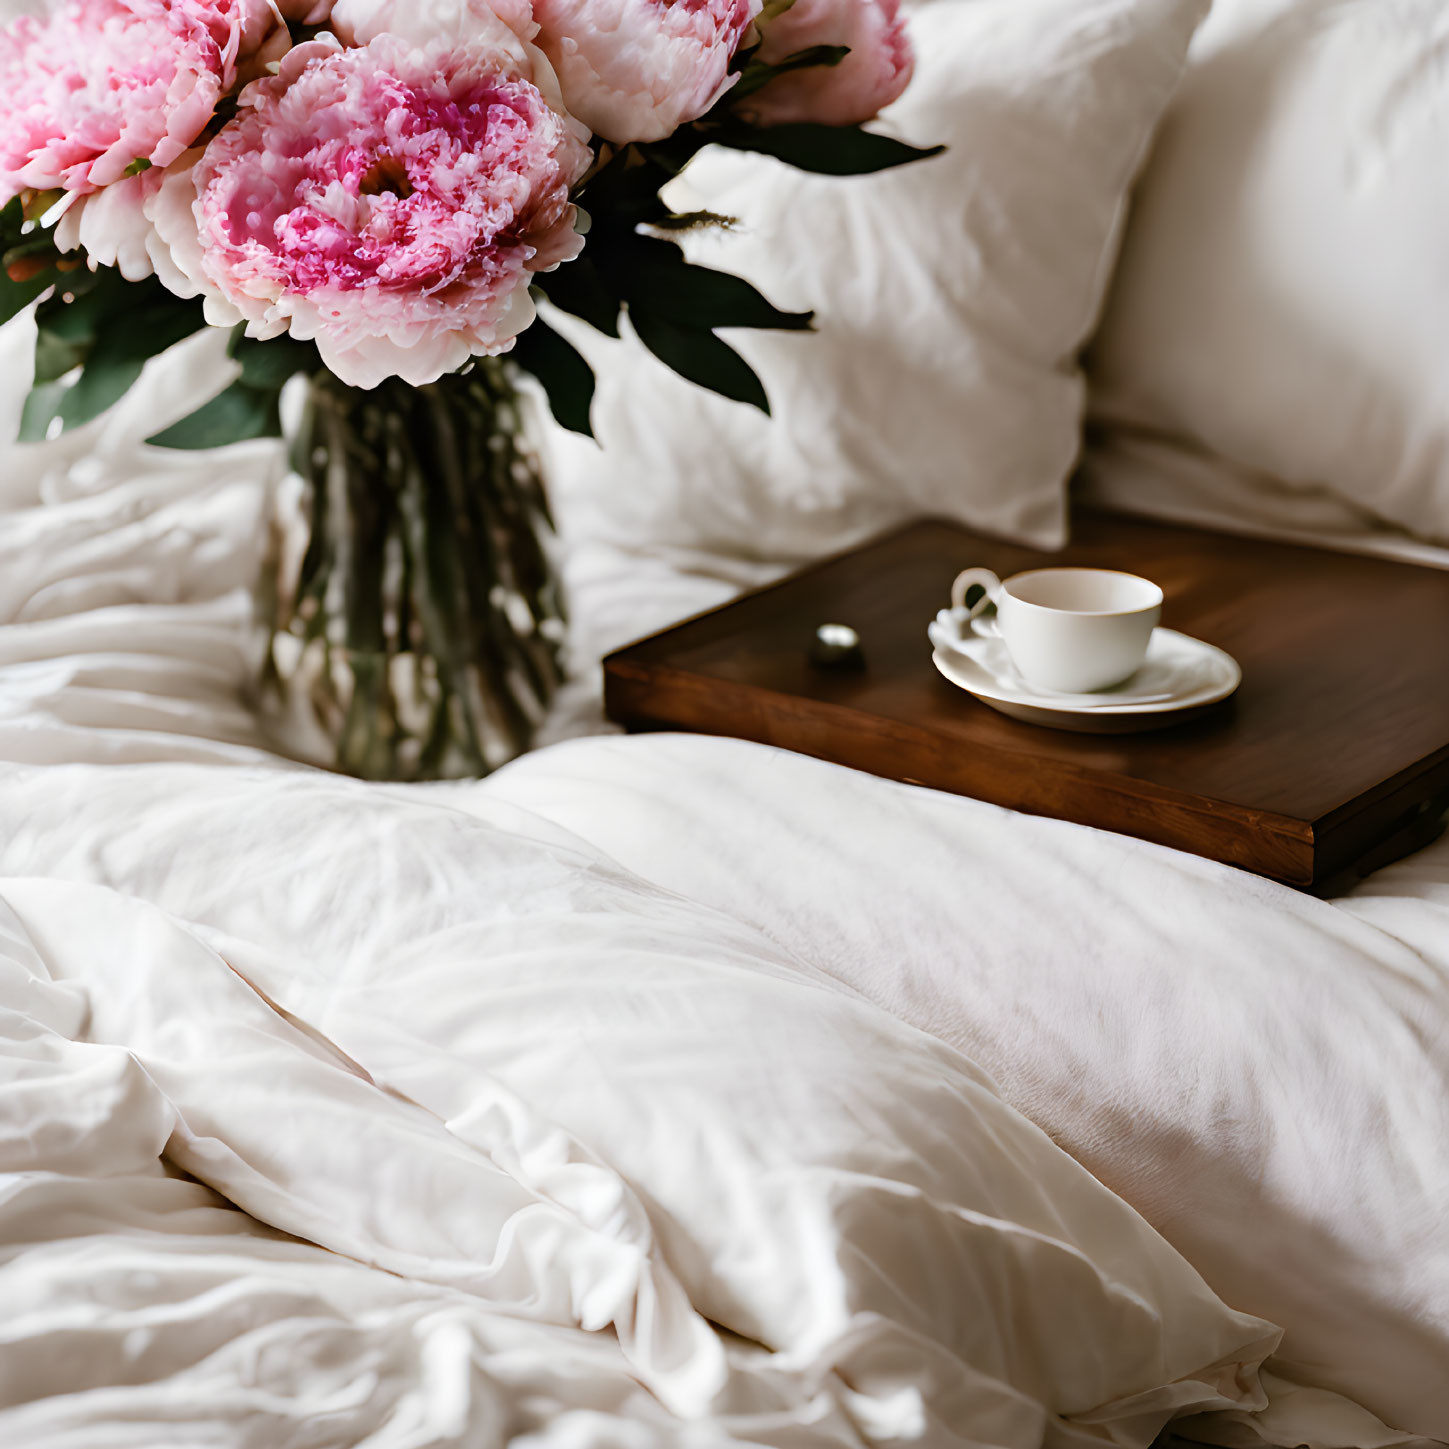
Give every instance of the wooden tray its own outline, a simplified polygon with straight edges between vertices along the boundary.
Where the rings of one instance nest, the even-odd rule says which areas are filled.
[[[911,526],[614,654],[605,661],[607,713],[629,728],[701,731],[768,743],[880,775],[1135,836],[1220,860],[1299,887],[1323,890],[1430,839],[1449,794],[1449,572],[1090,513],[1077,517],[1072,546],[1051,556],[934,521]],[[949,684],[934,670],[925,631],[961,568],[982,564],[1003,576],[1046,563],[1101,566],[1145,574],[1165,589],[1164,624],[1226,648],[1244,667],[1244,684],[1235,699],[1158,733],[1107,738],[1071,734],[1006,719]],[[807,659],[814,630],[825,622],[846,623],[862,635],[868,667],[856,674],[821,671]]]

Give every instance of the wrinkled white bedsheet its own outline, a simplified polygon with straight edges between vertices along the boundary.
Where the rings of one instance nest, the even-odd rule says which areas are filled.
[[[0,1400],[5,1443],[111,1443],[111,1414],[158,1438],[168,1419],[202,1435],[211,1380],[234,1407],[216,1442],[357,1444],[482,1443],[530,1426],[549,1444],[601,1442],[569,1429],[569,1415],[596,1410],[603,1442],[649,1440],[648,1424],[722,1441],[1083,1446],[1101,1440],[1142,1449],[1173,1410],[1261,1408],[1255,1368],[1277,1339],[1267,1324],[1222,1312],[1195,1274],[1128,1209],[1006,1106],[969,1062],[857,998],[745,925],[646,885],[534,817],[479,799],[477,809],[273,772],[150,767],[46,769],[0,780],[0,815],[19,823],[0,864],[0,1162],[15,1175],[0,1198]],[[582,1392],[560,1385],[548,1327],[567,1332]],[[162,1169],[162,1154],[253,1220]],[[379,1271],[348,1270],[278,1232]]]
[[[165,358],[129,408],[74,441],[0,456],[0,1399],[0,1443],[55,1446],[550,1445],[951,1443],[946,1426],[998,1415],[980,1443],[1090,1443],[1091,1374],[1113,1345],[1084,1353],[1069,1294],[1019,1303],[1021,1341],[1049,1358],[1063,1395],[1047,1419],[1007,1383],[1020,1345],[984,1344],[968,1362],[910,1320],[942,1255],[925,1220],[902,1235],[932,1251],[846,1278],[811,1258],[839,1229],[781,1233],[818,1199],[794,1186],[759,1223],[721,1208],[759,1139],[783,1144],[762,1182],[823,1148],[800,1113],[776,1137],[755,1123],[722,1158],[732,1127],[712,1083],[778,1081],[786,1092],[837,1071],[850,1122],[895,1111],[876,1139],[910,1141],[908,1122],[953,1123],[911,1158],[967,1154],[966,1123],[1017,1121],[995,1091],[1147,1217],[1233,1307],[1287,1328],[1269,1373],[1208,1384],[1201,1363],[1166,1365],[1206,1415],[1179,1428],[1205,1441],[1374,1446],[1449,1435],[1449,843],[1382,873],[1347,900],[1325,904],[1172,852],[877,781],[735,741],[589,738],[538,753],[482,785],[391,791],[334,781],[278,759],[239,695],[254,663],[249,600],[272,453],[244,447],[206,465],[137,454],[188,375],[221,365],[203,346]],[[729,561],[640,561],[580,539],[568,551],[584,652],[716,601],[761,570]],[[1208,1309],[1149,1234],[1103,1303],[1163,1294],[1186,1323]],[[1134,1220],[1040,1139],[1025,1158],[1122,1233]],[[994,1187],[999,1215],[1031,1222],[1030,1174]],[[558,735],[598,728],[585,681],[559,710]],[[701,1011],[679,961],[732,983]],[[888,1326],[850,1330],[863,1303]],[[0,370],[16,358],[13,330],[0,336]]]

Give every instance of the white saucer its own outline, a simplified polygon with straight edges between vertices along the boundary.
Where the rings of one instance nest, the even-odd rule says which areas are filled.
[[[934,650],[933,661],[944,677],[988,706],[1015,719],[1056,728],[1089,733],[1125,733],[1161,728],[1178,722],[1186,713],[1220,702],[1235,693],[1242,681],[1241,668],[1229,654],[1213,645],[1169,629],[1155,629],[1144,666],[1119,687],[1092,694],[1060,694],[1035,688],[1020,676],[1001,641],[972,633],[963,611],[943,610],[928,630]]]

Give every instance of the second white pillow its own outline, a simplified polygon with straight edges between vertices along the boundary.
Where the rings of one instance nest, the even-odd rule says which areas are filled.
[[[1175,438],[1296,487],[1323,486],[1359,510],[1433,540],[1449,542],[1449,71],[1449,7],[1440,0],[1219,0],[1193,47],[1192,62],[1140,189],[1106,319],[1092,354],[1093,413],[1101,422]]]

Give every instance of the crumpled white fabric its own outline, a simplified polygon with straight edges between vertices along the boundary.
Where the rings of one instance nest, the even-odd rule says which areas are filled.
[[[0,912],[0,1297],[0,1430],[8,1444],[147,1448],[163,1442],[247,1445],[496,1446],[531,1432],[541,1445],[579,1444],[595,1416],[615,1426],[615,1444],[673,1443],[671,1420],[642,1386],[615,1338],[550,1327],[570,1308],[526,1295],[551,1281],[551,1253],[574,1240],[585,1252],[635,1256],[577,1229],[567,1214],[467,1150],[428,1115],[375,1089],[351,1066],[281,1019],[197,941],[134,901],[35,882],[6,884]],[[330,1214],[311,1231],[352,1257],[285,1235],[182,1173],[182,1162],[297,1225],[322,1202]],[[427,1212],[425,1232],[401,1250],[386,1237],[408,1199]],[[345,1198],[335,1169],[366,1156],[368,1191]],[[118,953],[135,975],[97,988],[84,975]],[[519,1218],[519,1234],[498,1243],[481,1211],[491,1204]],[[492,1306],[523,1290],[521,1311],[508,1316]],[[453,1250],[423,1261],[416,1251],[428,1242]],[[295,1160],[309,1117],[308,1163]],[[281,1065],[289,1092],[260,1068]],[[46,928],[65,936],[63,946],[45,945]]]
[[[161,1156],[267,1226],[423,1288],[408,1333],[442,1313],[449,1330],[418,1353],[486,1364],[493,1317],[611,1334],[614,1357],[655,1399],[654,1417],[781,1445],[806,1428],[818,1443],[1146,1445],[1173,1414],[1264,1406],[1254,1369],[1278,1339],[1271,1325],[1229,1311],[1141,1219],[997,1097],[991,1082],[954,1051],[899,1023],[730,918],[643,885],[581,843],[508,806],[464,813],[430,792],[389,793],[309,773],[144,767],[55,767],[0,775],[0,817],[18,823],[0,860],[4,917],[0,1110],[20,1227],[0,1215],[0,1295],[29,1306],[17,1336],[28,1366],[1,1402],[45,1444],[51,1415],[100,1435],[85,1393],[102,1390],[147,1426],[205,1422],[188,1352],[143,1331],[147,1307],[185,1297],[196,1274],[155,1265],[178,1245],[166,1234],[114,1281],[51,1292],[44,1272],[99,1239],[122,1261],[155,1221],[108,1184],[123,1175],[158,1212],[215,1205],[165,1176]],[[322,1341],[345,1386],[272,1346],[295,1335],[321,1260],[303,1255],[302,1285],[267,1306],[247,1270],[235,1286],[260,1336],[254,1355],[210,1325],[208,1365],[226,1395],[294,1396],[293,1415],[360,1390],[350,1353],[398,1352],[395,1316],[374,1341]],[[508,1352],[537,1378],[550,1362],[538,1332]],[[388,1389],[427,1395],[405,1357]],[[256,1431],[239,1409],[233,1443]],[[287,1276],[266,1252],[263,1276]]]
[[[226,762],[268,760],[266,733],[242,698],[260,660],[255,589],[268,538],[271,493],[283,471],[282,451],[274,442],[251,443],[204,455],[147,448],[143,441],[223,388],[233,375],[222,334],[198,336],[155,360],[123,402],[100,419],[42,447],[13,441],[32,369],[35,323],[21,314],[0,331],[0,759],[39,763],[70,756],[118,761],[184,759]]]

